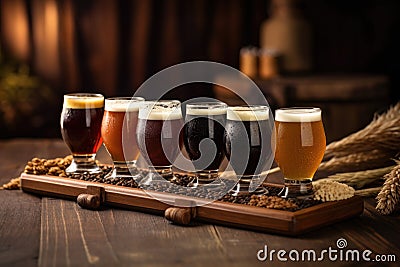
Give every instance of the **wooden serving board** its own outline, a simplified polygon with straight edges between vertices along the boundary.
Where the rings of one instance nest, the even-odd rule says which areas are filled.
[[[98,188],[104,193],[104,200],[103,204],[108,205],[132,209],[159,214],[164,214],[165,210],[178,204],[185,203],[195,204],[196,220],[230,226],[260,231],[289,235],[298,235],[314,229],[318,228],[359,215],[363,212],[363,201],[361,197],[355,197],[345,200],[324,203],[292,212],[224,202],[220,201],[216,201],[203,205],[198,205],[205,201],[204,199],[183,196],[169,193],[157,192],[152,192],[151,196],[143,190],[135,188],[111,185],[106,184],[45,175],[32,175],[23,173],[21,176],[21,187],[23,191],[43,195],[77,200],[78,195],[87,193],[89,189]]]

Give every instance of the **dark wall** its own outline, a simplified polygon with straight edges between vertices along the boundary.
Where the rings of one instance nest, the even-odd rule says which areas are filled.
[[[9,71],[7,62],[12,58],[29,67],[30,73],[41,79],[40,87],[50,86],[53,90],[52,96],[45,94],[55,106],[55,113],[42,108],[42,113],[51,119],[39,119],[35,121],[48,121],[35,124],[36,129],[42,129],[44,125],[53,125],[50,131],[35,131],[35,135],[46,133],[53,135],[54,125],[58,119],[62,93],[78,91],[100,92],[107,96],[130,95],[148,78],[164,68],[178,63],[195,60],[208,60],[220,62],[238,68],[239,51],[241,47],[249,45],[259,46],[259,25],[270,16],[270,0],[150,0],[146,1],[140,0],[0,0],[0,42],[1,46],[0,63],[0,74]],[[313,30],[313,51],[314,67],[312,73],[366,73],[387,75],[391,82],[391,102],[397,102],[400,98],[399,90],[400,82],[400,59],[398,31],[400,27],[400,0],[302,0],[301,9]],[[170,97],[184,100],[194,96],[212,96],[211,86],[197,85],[179,87]],[[12,131],[6,135],[33,135],[25,131],[31,128],[26,125]],[[20,103],[21,111],[12,111],[8,117],[12,119],[19,112],[24,112],[28,118],[34,111],[25,112],[24,103]],[[38,98],[43,94],[32,93]],[[14,66],[10,69],[19,69]]]
[[[99,90],[108,95],[119,95],[131,93],[146,79],[163,68],[178,63],[193,60],[213,60],[237,67],[239,49],[246,45],[258,45],[260,23],[269,17],[269,0],[195,0],[191,1],[179,0],[160,1],[102,0],[45,0],[41,1],[13,0],[1,0],[2,18],[2,49],[9,54],[13,54],[13,41],[3,34],[5,27],[11,27],[15,16],[4,18],[9,6],[18,3],[26,6],[20,10],[26,13],[30,48],[23,59],[31,64],[37,73],[61,91],[92,90]],[[381,73],[390,75],[395,86],[399,83],[395,75],[400,68],[399,42],[396,31],[400,25],[400,2],[395,0],[382,1],[378,0],[304,0],[302,8],[306,17],[312,26],[314,38],[314,72],[352,72]],[[40,40],[51,38],[51,34],[42,31],[48,28],[46,23],[53,24],[49,6],[56,10],[57,34],[53,49]],[[393,98],[398,99],[397,90],[393,90]]]
[[[322,1],[312,0],[307,0],[306,14],[314,30],[314,45],[315,49],[314,53],[315,71],[320,72],[335,72],[348,73],[357,72],[387,74],[390,78],[392,87],[391,91],[393,103],[400,99],[400,80],[398,74],[400,70],[400,52],[398,48],[400,45],[400,40],[398,32],[400,25],[400,1],[392,0],[378,1],[380,0],[355,0],[351,1],[339,0],[326,0]]]

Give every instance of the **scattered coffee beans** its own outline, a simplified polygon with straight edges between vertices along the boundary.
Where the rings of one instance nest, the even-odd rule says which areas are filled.
[[[267,195],[245,194],[241,194],[234,196],[228,192],[233,188],[236,182],[229,179],[221,179],[222,183],[218,186],[201,186],[195,189],[190,187],[191,182],[196,178],[193,175],[181,173],[175,173],[173,177],[168,177],[169,182],[165,180],[153,181],[150,183],[141,183],[144,178],[147,174],[147,170],[137,170],[143,178],[137,180],[121,178],[105,178],[112,168],[107,165],[98,164],[101,168],[103,172],[99,174],[91,174],[87,173],[67,175],[64,170],[72,163],[72,156],[68,156],[64,158],[46,159],[34,158],[27,163],[24,172],[29,174],[40,175],[49,175],[102,183],[128,187],[149,190],[193,197],[202,198],[227,202],[280,210],[294,211],[318,204],[320,199],[284,199],[278,196],[282,188],[273,186],[266,186],[268,193]]]

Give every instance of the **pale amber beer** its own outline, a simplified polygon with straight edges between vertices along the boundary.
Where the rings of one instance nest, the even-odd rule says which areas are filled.
[[[118,97],[114,98],[107,98],[105,101],[104,114],[102,122],[101,133],[103,140],[105,146],[113,161],[114,165],[113,171],[107,177],[132,177],[130,172],[136,171],[136,161],[139,155],[139,151],[136,138],[136,130],[138,119],[138,115],[140,104],[144,102],[144,99],[140,97]]]
[[[284,175],[286,185],[290,187],[299,186],[299,188],[293,190],[295,194],[308,194],[312,190],[311,181],[322,160],[326,146],[326,141],[324,129],[321,117],[321,110],[318,108],[285,108],[276,110],[275,115],[276,147],[275,159],[281,170]]]

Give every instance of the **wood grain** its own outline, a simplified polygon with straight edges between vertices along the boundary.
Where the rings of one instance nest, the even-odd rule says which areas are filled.
[[[276,259],[272,261],[259,262],[256,257],[257,252],[266,245],[271,249],[298,249],[312,249],[319,251],[335,245],[338,238],[345,238],[350,249],[369,249],[375,253],[397,254],[397,262],[380,264],[384,266],[397,266],[400,258],[400,213],[389,216],[381,216],[374,210],[375,202],[372,198],[364,201],[365,208],[361,216],[308,232],[300,235],[296,238],[195,222],[188,227],[182,227],[170,223],[162,217],[131,210],[108,208],[98,211],[82,210],[75,202],[60,199],[42,198],[16,191],[0,190],[0,266],[159,266],[268,266],[315,266],[315,262],[280,262]],[[68,151],[61,140],[34,139],[0,141],[0,182],[6,182],[15,177],[22,171],[26,162],[35,156],[48,158],[67,155]],[[321,266],[376,266],[363,262],[332,262],[325,260]],[[108,160],[107,154],[100,154],[101,160]],[[330,215],[337,216],[337,212]]]
[[[41,200],[40,197],[24,194],[20,191],[16,191],[0,190],[0,265],[5,266],[29,266],[36,265],[39,250],[40,216],[40,204]],[[5,142],[0,142],[0,185],[8,182],[11,178],[18,177],[22,171],[27,160],[31,159],[32,155],[43,153],[44,156],[50,156],[45,146],[41,147],[41,142],[33,143],[28,140],[12,140]]]
[[[196,218],[203,221],[244,228],[290,235],[297,235],[316,228],[334,223],[338,221],[356,216],[362,213],[363,209],[363,200],[359,197],[354,197],[346,200],[324,203],[308,208],[293,212],[262,208],[245,205],[235,204],[219,201],[209,202],[205,199],[193,198],[167,193],[150,191],[146,192],[140,189],[124,187],[45,175],[32,175],[23,173],[21,176],[21,186],[24,191],[38,194],[75,199],[81,195],[88,193],[88,189],[98,187],[105,191],[105,204],[139,209],[156,212],[163,214],[170,206],[174,206],[177,202],[186,203],[196,207]],[[336,216],[331,216],[332,213],[336,213]]]
[[[112,266],[118,263],[117,257],[109,243],[108,238],[98,213],[99,212],[82,209],[72,202],[54,199],[44,198],[42,202],[41,230],[40,245],[39,266],[58,266],[62,265],[71,266],[86,266],[99,264]]]

